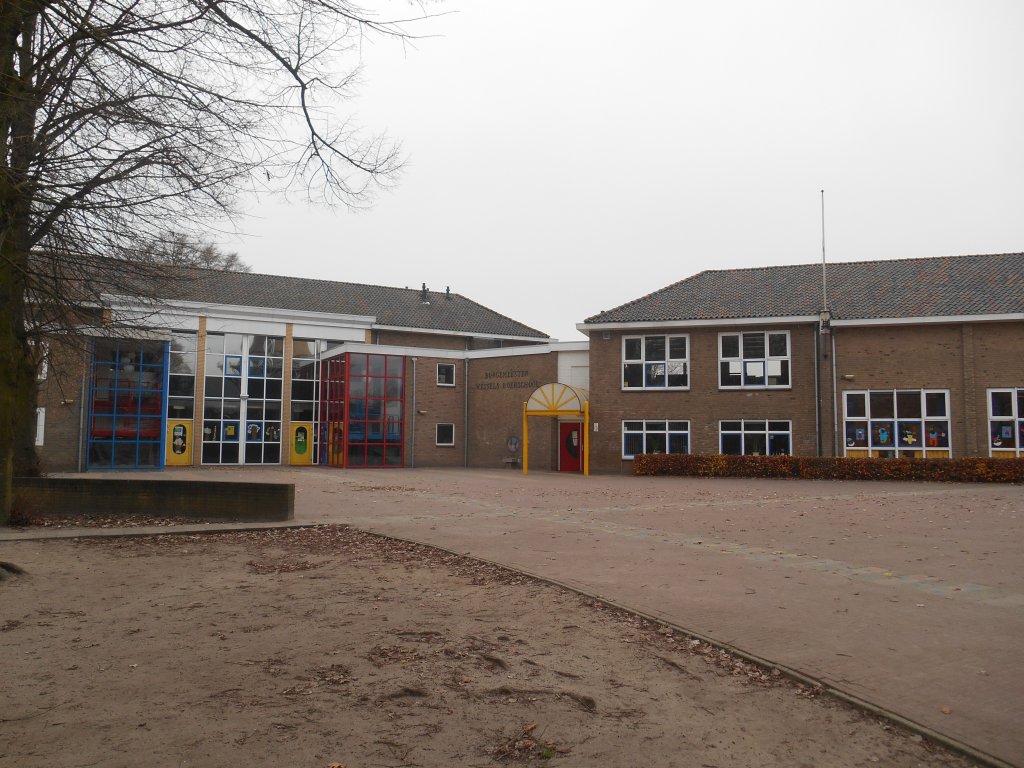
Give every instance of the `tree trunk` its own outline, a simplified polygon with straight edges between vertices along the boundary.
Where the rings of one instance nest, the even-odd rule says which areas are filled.
[[[20,465],[26,446],[31,446],[35,407],[35,361],[27,338],[26,292],[28,285],[32,199],[32,185],[27,172],[31,158],[31,146],[38,101],[31,88],[30,61],[35,29],[38,17],[34,7],[22,2],[5,3],[0,14],[0,139],[3,143],[3,167],[0,171],[0,471],[4,472],[0,486],[0,525],[8,524],[14,503],[13,480],[16,471],[25,469]]]
[[[16,458],[31,438],[34,419],[35,370],[33,357],[26,338],[24,323],[24,272],[19,268],[25,262],[10,245],[9,231],[0,233],[5,242],[0,247],[0,304],[4,309],[0,314],[0,465],[3,471],[3,481],[0,487],[0,525],[9,524],[11,512],[14,504],[13,479],[16,469],[22,472],[26,470]],[[1,197],[0,205],[7,205]]]

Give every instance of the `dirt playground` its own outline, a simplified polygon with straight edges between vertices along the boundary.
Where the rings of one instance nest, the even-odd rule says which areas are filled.
[[[372,766],[672,766],[705,768],[855,766],[964,766],[972,764],[922,739],[680,634],[568,591],[474,560],[333,525],[297,530],[97,540],[7,542],[0,546],[0,559],[15,562],[28,572],[0,581],[0,662],[4,670],[0,714],[0,767],[153,766],[295,766],[365,768]]]

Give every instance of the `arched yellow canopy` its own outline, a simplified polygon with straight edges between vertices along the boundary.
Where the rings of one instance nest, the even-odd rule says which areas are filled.
[[[568,417],[582,417],[584,425],[583,434],[583,467],[584,475],[589,476],[589,393],[587,389],[561,383],[549,383],[538,387],[523,405],[523,432],[524,436],[523,469],[524,475],[528,473],[528,453],[529,449],[528,420],[529,416]]]

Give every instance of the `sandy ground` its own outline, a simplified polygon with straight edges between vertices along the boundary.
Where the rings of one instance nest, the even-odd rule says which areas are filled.
[[[900,730],[642,619],[494,566],[334,525],[305,530],[100,540],[5,542],[1,556],[26,568],[29,574],[0,581],[0,662],[4,670],[0,708],[0,766],[18,768],[73,766],[484,766],[508,764],[579,766],[960,766],[970,764]]]

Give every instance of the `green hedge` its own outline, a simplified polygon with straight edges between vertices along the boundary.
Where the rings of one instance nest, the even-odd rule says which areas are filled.
[[[957,459],[918,459],[896,458],[889,459],[771,456],[741,456],[714,454],[641,454],[634,458],[634,474],[640,476],[684,476],[753,478],[790,477],[808,479],[854,480],[878,480],[1024,483],[1024,459],[961,458]]]

